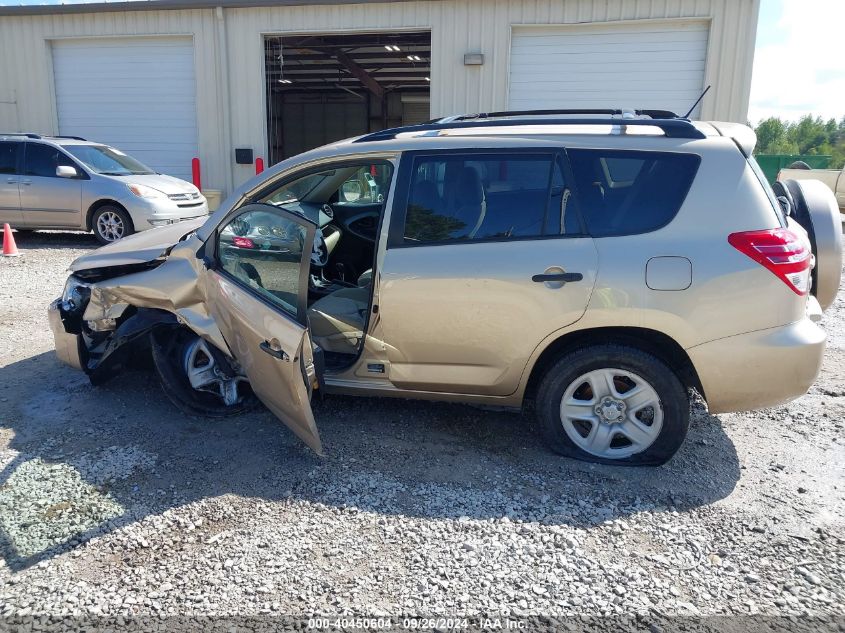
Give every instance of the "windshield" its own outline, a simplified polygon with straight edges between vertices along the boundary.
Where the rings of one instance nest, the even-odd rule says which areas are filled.
[[[63,148],[78,159],[94,172],[105,175],[123,176],[128,175],[148,175],[156,172],[133,158],[114,148],[96,145],[67,145]]]

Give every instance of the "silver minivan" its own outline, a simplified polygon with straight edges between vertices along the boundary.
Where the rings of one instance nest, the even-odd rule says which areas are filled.
[[[100,242],[106,244],[136,232],[208,215],[207,200],[194,185],[180,179],[160,174],[118,149],[76,137],[43,137],[36,134],[0,134],[0,222],[7,223],[18,230],[57,229],[92,230]]]

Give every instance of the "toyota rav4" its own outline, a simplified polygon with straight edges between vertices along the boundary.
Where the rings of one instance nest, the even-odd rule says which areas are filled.
[[[800,181],[778,198],[751,157],[756,138],[749,128],[737,124],[693,122],[664,111],[536,111],[464,116],[378,132],[326,146],[288,159],[240,187],[211,218],[145,231],[76,259],[63,293],[49,310],[58,356],[100,384],[139,353],[150,353],[165,393],[183,410],[210,416],[237,414],[260,400],[319,454],[323,449],[310,404],[312,391],[436,400],[518,409],[531,402],[549,448],[568,456],[608,463],[661,464],[679,450],[688,429],[691,393],[698,392],[713,414],[772,406],[804,394],[818,376],[826,335],[816,322],[837,295],[842,265],[839,212],[832,193],[819,183]]]

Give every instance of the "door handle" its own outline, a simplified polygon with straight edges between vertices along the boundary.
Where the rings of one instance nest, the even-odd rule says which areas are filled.
[[[27,185],[31,185],[32,183],[32,181],[30,180],[24,180],[20,181],[20,184]]]
[[[8,184],[14,184],[18,182],[16,179],[12,178],[8,178],[7,181]]]
[[[552,273],[548,274],[539,274],[532,276],[532,281],[537,283],[554,282],[577,282],[583,280],[583,275],[580,273]]]
[[[290,359],[289,355],[280,348],[277,341],[274,341],[275,344],[265,340],[259,344],[262,351],[282,361],[289,361]]]

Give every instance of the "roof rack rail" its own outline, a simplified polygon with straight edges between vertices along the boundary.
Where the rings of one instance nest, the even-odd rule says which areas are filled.
[[[430,122],[447,122],[471,120],[525,116],[538,116],[561,115],[569,116],[578,115],[598,116],[602,115],[611,116],[623,116],[631,114],[638,116],[646,116],[656,119],[675,119],[679,118],[676,113],[666,110],[639,110],[617,109],[546,109],[544,110],[533,110],[505,111],[469,114],[448,117]]]
[[[83,141],[87,141],[87,139],[78,136],[64,135],[52,135],[47,138],[67,139]]]
[[[0,132],[0,136],[17,136],[35,139],[43,138],[39,135],[34,133],[12,132]]]
[[[533,111],[529,117],[503,120],[486,117],[436,122],[392,128],[364,135],[352,142],[357,143],[390,140],[403,133],[430,132],[459,129],[494,127],[511,127],[560,125],[565,126],[627,126],[660,128],[668,138],[692,139],[706,139],[705,134],[695,127],[690,120],[679,118],[610,118],[541,118],[533,118],[542,116]],[[584,114],[583,110],[576,114]]]

